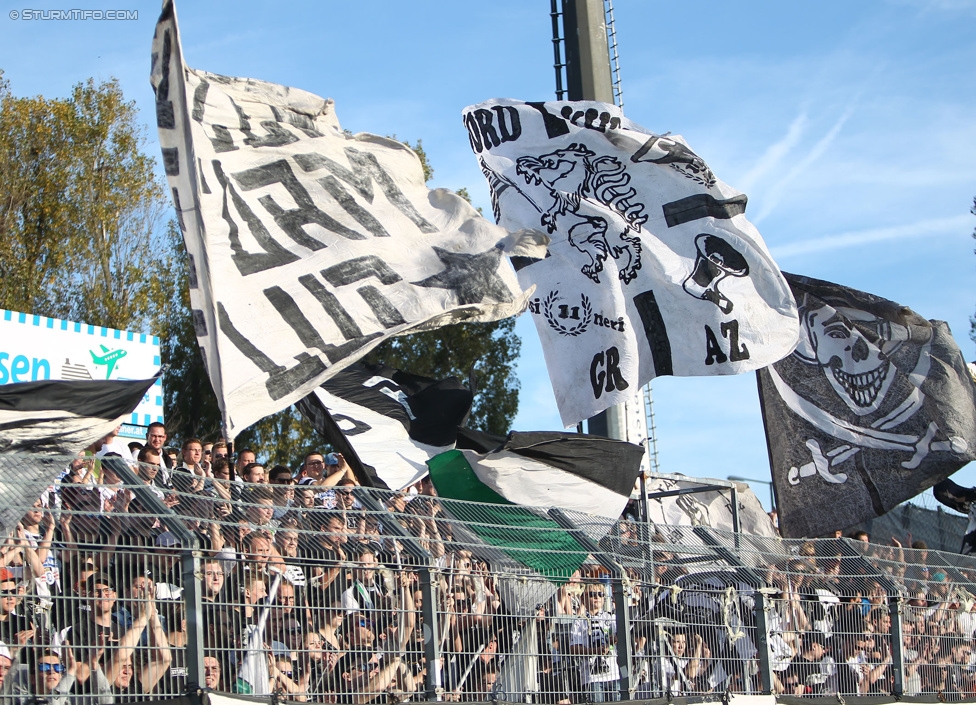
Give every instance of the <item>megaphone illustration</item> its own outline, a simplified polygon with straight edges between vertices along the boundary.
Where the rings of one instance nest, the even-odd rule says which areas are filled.
[[[723,239],[715,235],[703,233],[696,237],[697,256],[694,269],[683,283],[683,288],[689,295],[702,300],[710,301],[719,307],[722,312],[727,314],[731,312],[734,306],[733,302],[718,290],[718,284],[728,276],[741,277],[749,275],[749,268],[744,256]]]

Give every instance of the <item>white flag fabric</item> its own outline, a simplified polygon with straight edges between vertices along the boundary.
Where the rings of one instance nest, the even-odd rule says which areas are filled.
[[[343,133],[330,101],[303,91],[250,79],[223,77],[184,66],[173,2],[165,2],[154,36],[152,76],[163,161],[190,261],[190,289],[196,333],[230,438],[246,426],[297,401],[338,371],[393,335],[460,322],[494,320],[520,313],[526,300],[504,255],[518,253],[521,239],[484,220],[469,204],[448,190],[427,190],[419,159],[406,145],[376,135]]]
[[[788,355],[798,342],[797,312],[790,290],[757,230],[745,217],[746,196],[721,182],[680,137],[655,135],[625,118],[616,106],[594,102],[527,103],[511,100],[493,100],[465,109],[463,117],[472,147],[491,188],[495,220],[510,230],[541,227],[552,235],[548,256],[543,260],[513,259],[522,285],[538,287],[529,307],[539,332],[563,424],[572,425],[630,397],[635,388],[658,376],[738,374],[765,366]]]

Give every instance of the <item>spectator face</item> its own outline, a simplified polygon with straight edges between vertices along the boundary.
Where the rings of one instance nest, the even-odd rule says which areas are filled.
[[[247,556],[252,560],[261,563],[267,563],[272,553],[272,546],[271,541],[263,537],[259,537],[252,540],[250,552]]]
[[[294,586],[284,583],[279,586],[279,590],[276,599],[277,608],[279,614],[284,616],[289,615],[293,612],[296,602]]]
[[[375,638],[374,626],[372,621],[360,615],[354,620],[350,635],[350,644],[355,647],[363,647],[368,649],[373,645]]]
[[[205,681],[205,687],[213,690],[218,689],[221,676],[221,669],[218,659],[214,657],[205,656],[203,660]]]
[[[103,582],[97,582],[94,586],[93,592],[90,596],[93,600],[93,609],[100,614],[111,614],[114,609],[116,601],[116,592],[112,587]]]
[[[314,508],[314,492],[310,489],[301,487],[295,490],[295,497],[297,505],[303,508]]]
[[[44,655],[38,660],[37,669],[36,686],[39,693],[48,693],[53,691],[61,680],[63,668],[58,657],[54,655]]]
[[[134,672],[132,661],[132,656],[127,656],[121,664],[119,672],[114,682],[115,687],[121,689],[129,688]]]
[[[214,597],[218,595],[223,587],[225,576],[220,562],[209,562],[204,564],[204,585],[209,596]]]
[[[672,649],[676,657],[683,658],[687,650],[687,636],[684,634],[674,634],[672,637]]]
[[[2,685],[5,677],[10,668],[12,663],[11,659],[4,655],[0,655],[0,685]]]
[[[280,530],[275,534],[275,541],[277,545],[279,553],[283,556],[288,557],[297,557],[298,535],[296,531]]]
[[[147,482],[153,482],[159,470],[161,462],[161,458],[160,454],[147,452],[143,456],[145,460],[139,465],[139,472],[142,478]]]
[[[244,481],[250,483],[258,483],[262,484],[266,482],[265,468],[259,465],[254,465],[243,477]]]
[[[164,428],[158,426],[154,426],[147,431],[147,446],[157,451],[157,452],[161,451],[167,439],[167,434]]]
[[[250,451],[243,451],[238,457],[236,465],[236,469],[239,475],[246,465],[256,462],[256,457],[254,453]]]
[[[5,615],[13,612],[16,608],[21,598],[23,591],[14,580],[5,580],[0,585],[0,613]]]
[[[259,526],[267,526],[273,517],[274,511],[274,506],[272,500],[268,499],[258,499],[254,505],[248,507],[247,512],[248,519],[253,523]]]
[[[300,622],[293,618],[288,618],[283,624],[283,629],[285,638],[285,642],[290,649],[297,650],[301,648],[303,643],[304,631]]]
[[[253,581],[245,593],[245,597],[250,604],[257,604],[257,602],[267,596],[267,588],[263,580],[258,579]]]
[[[192,467],[199,464],[203,456],[203,449],[201,443],[190,443],[183,448],[182,453],[183,460],[186,465]]]
[[[370,585],[374,582],[375,574],[375,569],[377,565],[376,557],[372,553],[366,552],[361,555],[358,562],[360,567],[356,571],[357,577],[363,584]]]
[[[347,542],[345,522],[340,518],[333,517],[329,519],[324,528],[324,535],[327,540],[335,545],[340,545]]]
[[[34,503],[29,511],[24,515],[24,524],[31,526],[38,525],[43,517],[43,508],[40,498],[34,502]]]
[[[304,467],[305,475],[315,480],[319,480],[322,476],[325,468],[324,457],[320,454],[311,454],[306,459]]]
[[[351,489],[347,487],[337,488],[335,492],[339,507],[347,510],[352,508],[355,500]]]
[[[309,631],[304,638],[304,645],[310,659],[317,661],[323,659],[323,653],[324,639],[318,631]]]
[[[591,585],[586,587],[585,591],[586,599],[586,605],[587,609],[590,614],[596,614],[604,611],[604,607],[605,593],[601,587]]]

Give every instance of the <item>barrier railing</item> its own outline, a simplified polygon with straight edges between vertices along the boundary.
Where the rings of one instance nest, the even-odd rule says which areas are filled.
[[[155,701],[208,691],[304,702],[505,701],[565,703],[737,694],[925,696],[957,701],[976,695],[976,563],[963,556],[844,540],[779,540],[692,527],[663,527],[537,508],[474,504],[357,487],[248,485],[111,459],[74,461],[64,476],[49,485],[36,481],[52,468],[50,458],[1,456],[7,538],[0,547],[0,666],[3,697],[19,703],[36,696],[63,703]]]

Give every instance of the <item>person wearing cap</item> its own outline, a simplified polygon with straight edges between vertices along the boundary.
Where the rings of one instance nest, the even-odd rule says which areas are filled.
[[[0,568],[0,639],[15,651],[25,644],[29,643],[34,636],[34,623],[33,618],[24,604],[25,589],[8,568]]]

